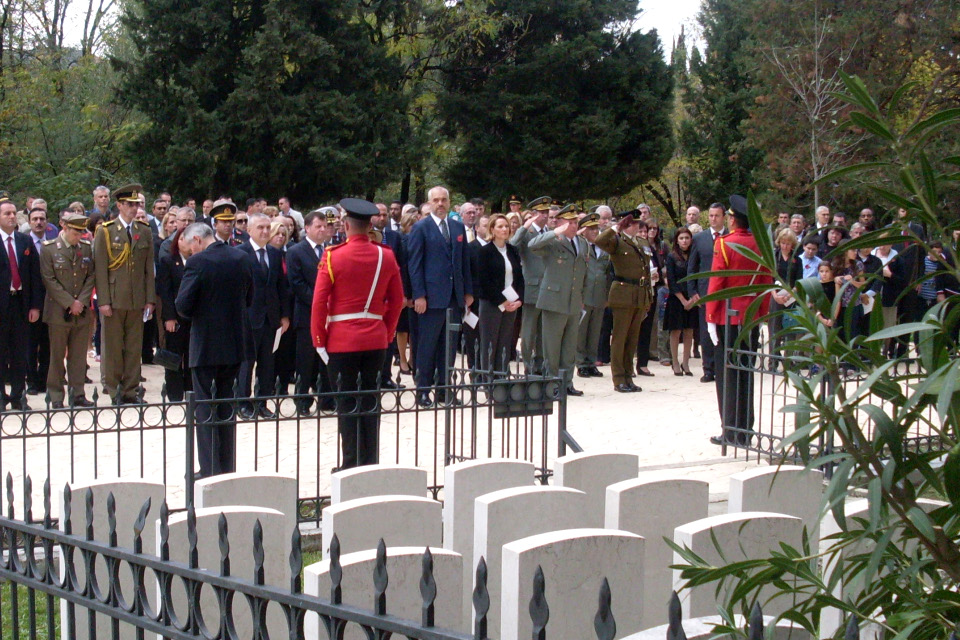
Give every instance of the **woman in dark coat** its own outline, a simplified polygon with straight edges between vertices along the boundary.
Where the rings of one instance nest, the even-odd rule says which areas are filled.
[[[155,282],[156,291],[162,303],[160,307],[165,336],[166,349],[180,355],[180,366],[177,370],[164,369],[167,399],[176,402],[183,400],[185,391],[192,389],[192,379],[188,368],[190,321],[177,314],[175,302],[183,276],[185,259],[180,250],[179,242],[182,231],[178,230],[173,238],[169,253],[162,255],[159,261]]]
[[[505,215],[495,213],[488,222],[488,243],[480,248],[478,254],[478,272],[475,282],[479,284],[480,306],[479,311],[480,352],[481,370],[502,373],[507,372],[510,358],[512,354],[515,319],[524,295],[524,284],[520,257],[517,249],[506,241],[510,236],[510,225]],[[508,300],[505,291],[516,296],[512,301]]]
[[[666,274],[669,290],[663,322],[665,330],[669,331],[672,365],[674,374],[678,376],[693,376],[688,366],[693,346],[693,334],[698,325],[698,311],[692,308],[695,301],[687,297],[687,288],[682,281],[687,275],[692,235],[688,227],[680,227],[673,233],[673,249],[666,257]],[[681,340],[684,346],[684,354],[681,365],[679,349]]]

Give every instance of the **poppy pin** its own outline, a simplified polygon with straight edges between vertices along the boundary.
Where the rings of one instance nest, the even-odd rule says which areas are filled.
[[[30,255],[30,249],[28,248],[27,247],[24,251],[24,256],[26,256]]]
[[[134,241],[138,241],[140,239],[140,235],[134,235]]]
[[[462,234],[457,236],[457,242],[462,242],[463,240],[463,236]]]

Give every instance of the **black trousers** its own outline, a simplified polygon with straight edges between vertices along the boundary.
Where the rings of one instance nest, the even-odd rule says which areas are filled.
[[[41,392],[45,391],[50,359],[50,347],[48,325],[41,321],[27,325],[29,336],[27,351],[27,385],[36,389]]]
[[[23,293],[10,296],[7,310],[0,322],[0,409],[4,408],[9,400],[18,404],[24,396],[27,362],[28,323],[26,319],[26,303]],[[10,386],[10,393],[6,394],[6,385]]]
[[[142,363],[149,364],[153,363],[154,348],[158,343],[159,331],[157,315],[155,313],[149,320],[144,323],[141,351]]]
[[[386,349],[329,354],[328,371],[332,379],[340,381],[341,387],[338,391],[338,424],[341,440],[342,458],[340,470],[364,465],[377,464],[379,456],[380,397],[377,392],[360,394],[350,392],[375,390],[379,388],[378,382]]]
[[[252,380],[254,365],[256,365],[256,397],[274,396],[276,391],[275,385],[273,344],[275,339],[276,330],[265,325],[260,328],[251,330],[254,348],[254,359],[243,362],[240,369],[239,380],[241,397],[246,398],[251,397]]]
[[[221,403],[205,403],[198,406],[195,418],[195,426],[198,458],[200,465],[200,474],[204,477],[233,472],[236,468],[236,419],[234,402],[234,385],[241,365],[232,365],[193,367],[192,378],[195,396],[198,401],[215,399],[226,401]],[[212,388],[216,385],[215,394]]]
[[[756,358],[748,355],[737,355],[737,350],[732,351],[730,362],[725,356],[724,345],[734,346],[742,329],[739,325],[717,326],[719,343],[715,350],[716,360],[715,372],[718,407],[722,421],[724,438],[738,444],[748,444],[755,420],[754,411],[754,399],[753,370]],[[751,332],[749,339],[737,349],[756,352],[759,346],[759,327],[755,327]],[[732,363],[740,368],[731,368]],[[728,431],[734,428],[738,431]]]
[[[165,332],[165,343],[167,349],[181,355],[182,367],[176,370],[164,369],[164,375],[168,401],[177,402],[182,401],[186,391],[192,390],[192,376],[186,365],[189,360],[189,341],[190,323],[182,320],[176,332]]]
[[[427,309],[425,313],[418,315],[418,328],[415,355],[417,388],[421,391],[426,391],[437,382],[441,385],[445,385],[447,369],[454,364],[456,353],[456,341],[450,351],[449,357],[445,362],[446,339],[445,329],[447,309]],[[454,312],[462,315],[462,309],[456,308]]]
[[[309,326],[296,328],[296,372],[298,379],[295,393],[299,396],[307,396],[312,390],[317,393],[330,393],[331,389],[327,367],[322,361],[315,349]],[[309,410],[312,404],[312,400],[308,401],[303,398],[297,398],[298,409]],[[317,387],[318,377],[321,384]]]
[[[393,358],[399,354],[395,338],[387,347],[381,368],[381,374],[380,378],[382,383],[393,381],[392,374]]]

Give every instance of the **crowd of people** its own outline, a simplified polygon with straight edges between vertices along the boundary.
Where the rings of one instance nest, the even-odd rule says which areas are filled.
[[[446,188],[435,187],[420,207],[400,202],[376,203],[377,214],[371,217],[371,238],[390,249],[400,269],[404,305],[380,370],[380,388],[399,388],[409,375],[422,407],[449,401],[433,391],[452,362],[442,346],[448,311],[463,322],[461,351],[479,381],[500,375],[515,361],[529,374],[563,375],[568,395],[580,396],[573,377],[603,377],[600,367],[610,363],[613,388],[622,393],[641,391],[634,378],[657,375],[648,365],[651,360],[670,368],[672,375],[692,376],[691,358],[701,358],[701,382],[714,382],[718,374],[706,307],[697,303],[707,292],[707,279],[681,280],[713,267],[718,239],[729,234],[728,206],[714,202],[705,213],[691,205],[680,224],[665,234],[647,204],[617,214],[604,204],[589,209],[543,197],[527,202],[512,196],[506,213],[490,213],[480,197],[453,206]],[[192,386],[191,320],[179,312],[177,301],[188,259],[196,249],[184,232],[197,221],[211,228],[213,241],[239,248],[257,268],[240,319],[244,344],[235,381],[246,417],[273,415],[262,397],[288,394],[294,381],[299,412],[311,411],[310,392],[331,390],[335,383],[318,357],[311,322],[318,267],[326,249],[346,243],[345,210],[337,204],[301,214],[283,197],[273,207],[264,198],[252,198],[239,205],[228,198],[174,204],[169,193],[161,193],[149,206],[139,184],[113,190],[96,187],[91,208],[78,201],[58,213],[59,228],[49,221],[46,201],[28,197],[22,210],[4,193],[0,193],[0,240],[3,244],[0,296],[0,361],[6,384],[0,397],[5,409],[28,410],[28,396],[48,394],[53,406],[89,406],[87,354],[100,361],[103,391],[117,404],[143,402],[143,364],[163,364],[167,399],[179,401]],[[880,221],[868,207],[854,220],[819,206],[812,221],[782,212],[766,230],[776,247],[778,272],[785,283],[817,277],[829,299],[842,289],[838,314],[821,320],[852,338],[870,330],[870,312],[881,314],[884,326],[916,320],[936,301],[957,292],[956,282],[947,276],[923,279],[953,260],[953,247],[933,241],[929,256],[911,238],[924,236],[922,227],[902,222],[903,209],[884,224],[901,225],[905,240],[870,250],[835,251],[849,240],[876,229]],[[773,294],[774,310],[795,304],[786,291]],[[890,354],[904,353],[906,341],[890,341]],[[771,320],[771,336],[779,331],[788,315]]]

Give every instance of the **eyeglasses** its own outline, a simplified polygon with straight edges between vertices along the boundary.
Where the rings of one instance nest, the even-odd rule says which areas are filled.
[[[236,218],[236,223],[239,224],[245,224],[248,222],[248,218]]]

